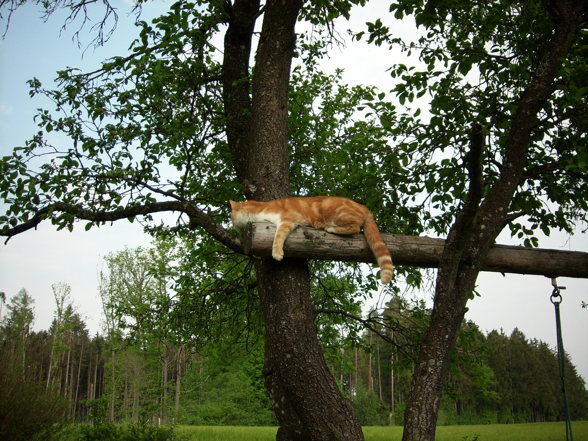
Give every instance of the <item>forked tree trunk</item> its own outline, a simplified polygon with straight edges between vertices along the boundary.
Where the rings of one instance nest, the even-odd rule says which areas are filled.
[[[583,11],[581,2],[563,0],[557,4],[557,17],[554,16],[555,32],[538,66],[530,83],[519,99],[517,109],[512,119],[510,132],[506,142],[504,158],[500,178],[483,199],[482,164],[483,133],[480,126],[475,127],[472,136],[469,170],[470,185],[467,198],[462,209],[450,231],[437,277],[435,299],[429,327],[422,342],[413,378],[413,384],[405,419],[404,441],[433,441],[441,397],[447,378],[450,358],[456,342],[458,332],[466,311],[466,303],[475,286],[475,282],[490,249],[504,224],[504,219],[514,194],[522,179],[526,164],[530,133],[535,123],[537,115],[552,91],[552,86],[563,59],[569,51],[578,31]]]

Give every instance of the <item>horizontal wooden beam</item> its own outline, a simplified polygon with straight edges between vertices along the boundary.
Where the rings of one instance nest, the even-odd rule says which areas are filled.
[[[495,245],[488,254],[483,270],[496,272],[543,275],[550,277],[563,277],[588,278],[588,253],[584,252],[554,250],[501,245]],[[285,256],[298,258],[363,262],[376,262],[363,234],[342,236],[311,228],[299,227],[288,236],[284,248]],[[402,265],[429,268],[437,268],[446,240],[426,237],[381,234],[392,255],[395,265]],[[275,225],[270,223],[250,223],[243,241],[246,253],[262,257],[271,255],[271,249],[275,232]]]

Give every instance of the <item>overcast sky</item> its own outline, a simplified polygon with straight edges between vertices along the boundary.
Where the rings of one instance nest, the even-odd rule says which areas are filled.
[[[47,329],[52,319],[54,304],[51,285],[58,282],[68,283],[72,288],[72,300],[93,333],[100,329],[101,314],[97,288],[97,277],[103,255],[129,247],[146,246],[151,242],[138,225],[124,221],[87,232],[80,227],[72,232],[56,232],[50,224],[41,224],[38,229],[12,238],[7,245],[0,245],[0,288],[9,298],[25,287],[36,301],[36,330]],[[92,71],[105,57],[125,54],[136,33],[132,25],[133,17],[127,17],[122,0],[117,2],[121,8],[118,29],[105,48],[82,50],[70,39],[77,28],[73,24],[67,31],[59,32],[64,20],[63,15],[53,17],[45,25],[31,6],[20,8],[14,16],[5,39],[0,40],[0,154],[7,155],[14,146],[21,145],[37,130],[33,120],[37,108],[47,105],[41,98],[29,98],[27,80],[37,76],[45,86],[50,87],[56,71],[70,65]],[[553,306],[550,302],[551,281],[544,277],[482,273],[478,281],[479,297],[470,302],[467,317],[475,322],[485,331],[501,329],[509,335],[516,326],[530,339],[540,339],[555,347],[555,330]],[[588,379],[588,310],[581,307],[582,301],[588,303],[588,280],[561,278],[558,284],[567,286],[561,306],[565,347],[584,379]],[[353,44],[346,49],[333,48],[331,65],[346,68],[345,80],[352,83],[372,83],[388,91],[386,69],[399,60],[399,54],[363,44]],[[540,236],[540,247],[567,250],[588,251],[588,236],[579,232],[573,236],[554,234],[548,238]],[[385,14],[382,1],[379,7],[355,16],[354,25],[357,30],[365,20],[372,20]],[[165,2],[160,1],[146,4],[143,19],[148,19],[164,9]],[[518,245],[507,235],[502,235],[497,242]],[[431,293],[421,293],[426,299]],[[403,32],[410,32],[408,25]],[[86,36],[82,43],[89,43]]]

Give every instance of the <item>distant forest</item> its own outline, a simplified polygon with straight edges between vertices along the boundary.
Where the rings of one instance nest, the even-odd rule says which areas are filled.
[[[107,256],[99,287],[104,313],[104,329],[99,335],[90,335],[84,322],[71,303],[69,286],[63,282],[52,286],[56,307],[50,330],[31,332],[35,313],[33,300],[25,289],[2,302],[0,337],[0,413],[6,420],[21,421],[32,414],[49,415],[57,421],[93,421],[174,423],[200,425],[273,425],[275,421],[263,384],[263,336],[261,323],[256,311],[255,294],[240,294],[204,279],[198,284],[203,289],[182,293],[178,283],[172,283],[165,260],[171,248],[161,244],[153,248],[126,250]],[[516,328],[509,336],[498,330],[484,335],[474,322],[465,322],[454,354],[449,382],[445,392],[439,424],[509,423],[554,421],[563,419],[561,387],[556,354],[545,342],[528,339]],[[322,304],[317,304],[317,323],[328,364],[348,397],[354,402],[363,425],[402,424],[420,334],[430,312],[421,304],[409,304],[396,294],[378,316],[353,317],[362,326],[352,329],[344,319],[353,315]],[[566,384],[573,419],[588,419],[588,394],[583,380],[567,358]],[[222,309],[222,304],[237,299],[242,307]],[[331,283],[326,279],[316,288],[328,292]],[[218,296],[212,306],[209,301],[212,295]]]

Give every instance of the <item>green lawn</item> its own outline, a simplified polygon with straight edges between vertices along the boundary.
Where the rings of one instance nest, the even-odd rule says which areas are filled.
[[[467,426],[440,426],[437,430],[436,441],[565,441],[565,423],[538,423],[536,424],[483,425]],[[276,427],[237,427],[223,426],[219,427],[195,426],[179,426],[175,431],[181,438],[192,441],[275,441]],[[402,427],[364,427],[365,441],[401,441]],[[588,441],[588,421],[574,422],[572,428],[575,441]]]
[[[178,426],[175,431],[181,440],[198,441],[274,441],[277,429],[274,427],[251,427],[229,426]]]

